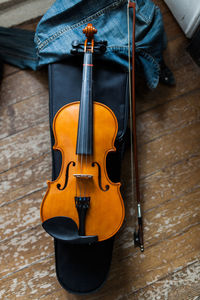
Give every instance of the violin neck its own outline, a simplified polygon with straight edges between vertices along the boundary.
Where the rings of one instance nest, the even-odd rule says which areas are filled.
[[[85,155],[92,155],[93,151],[93,111],[92,88],[92,71],[93,64],[92,53],[90,52],[85,52],[84,55],[83,73],[82,82],[81,98],[80,103],[79,113],[78,132],[77,137],[76,154]]]

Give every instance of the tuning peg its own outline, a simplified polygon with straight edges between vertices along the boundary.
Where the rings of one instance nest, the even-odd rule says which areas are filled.
[[[79,48],[73,48],[75,49],[71,49],[70,53],[71,51],[71,54],[78,54],[83,53],[83,50]]]
[[[80,41],[78,40],[73,40],[71,45],[73,46],[71,47],[78,48],[80,45]]]
[[[106,44],[108,44],[106,40],[101,40],[96,43],[102,44],[106,46],[108,45]]]

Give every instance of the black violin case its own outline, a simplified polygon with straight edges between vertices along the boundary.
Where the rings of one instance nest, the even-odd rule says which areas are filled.
[[[92,292],[98,289],[105,281],[108,275],[112,256],[114,237],[102,242],[97,242],[90,244],[70,244],[54,238],[55,251],[56,271],[58,280],[63,288],[72,293],[80,294],[84,294]],[[128,117],[128,103],[129,99],[128,94],[128,75],[124,68],[114,62],[103,60],[103,55],[94,56],[93,85],[93,101],[101,102],[110,107],[117,117],[118,123],[118,132],[115,145],[117,150],[116,152],[108,155],[107,160],[107,171],[110,178],[113,182],[119,182],[120,178],[121,160],[123,155],[125,144],[125,135],[127,127]],[[79,56],[75,56],[71,55],[61,62],[55,63],[49,65],[49,96],[50,127],[52,147],[54,144],[54,138],[52,128],[53,119],[56,113],[60,108],[68,103],[80,100],[81,90],[83,55]],[[61,155],[59,151],[52,150],[52,181],[58,177],[61,165]]]

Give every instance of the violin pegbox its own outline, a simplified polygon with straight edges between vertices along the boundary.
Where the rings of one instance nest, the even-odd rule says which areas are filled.
[[[93,37],[97,32],[96,28],[90,24],[88,24],[83,30],[83,32],[86,36],[87,40],[86,38],[85,42],[77,40],[72,41],[72,45],[71,54],[75,55],[77,54],[81,54],[85,52],[89,49],[90,52],[94,52],[96,54],[104,54],[107,48],[107,41],[103,40],[97,41],[95,39],[95,43]],[[92,45],[92,39],[93,41],[93,48]],[[88,47],[88,43],[90,44]]]
[[[86,35],[86,39],[84,45],[84,52],[89,52],[93,53],[94,51],[94,34],[98,33],[97,32],[97,29],[90,23],[83,29],[83,33]]]
[[[73,40],[71,46],[72,44],[71,54],[75,55],[84,53],[84,43],[78,40]],[[97,54],[101,54],[105,53],[105,52],[107,48],[107,41],[103,40],[99,40],[101,41],[95,41],[94,46],[94,53]]]
[[[83,32],[86,36],[89,41],[93,39],[94,35],[95,34],[97,33],[97,29],[90,23],[88,23],[88,24],[83,30]]]

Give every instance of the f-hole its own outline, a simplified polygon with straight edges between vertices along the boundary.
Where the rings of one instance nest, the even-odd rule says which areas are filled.
[[[94,162],[92,163],[92,167],[96,166],[94,165],[96,164],[98,168],[98,181],[100,189],[105,192],[109,190],[109,185],[105,185],[105,188],[102,187],[101,178],[101,168],[99,164],[100,163]]]
[[[69,166],[72,164],[74,167],[76,165],[74,161],[72,161],[68,163],[66,170],[65,179],[65,183],[63,187],[64,188],[61,188],[61,184],[58,183],[57,186],[58,190],[64,190],[66,188],[68,181]]]

